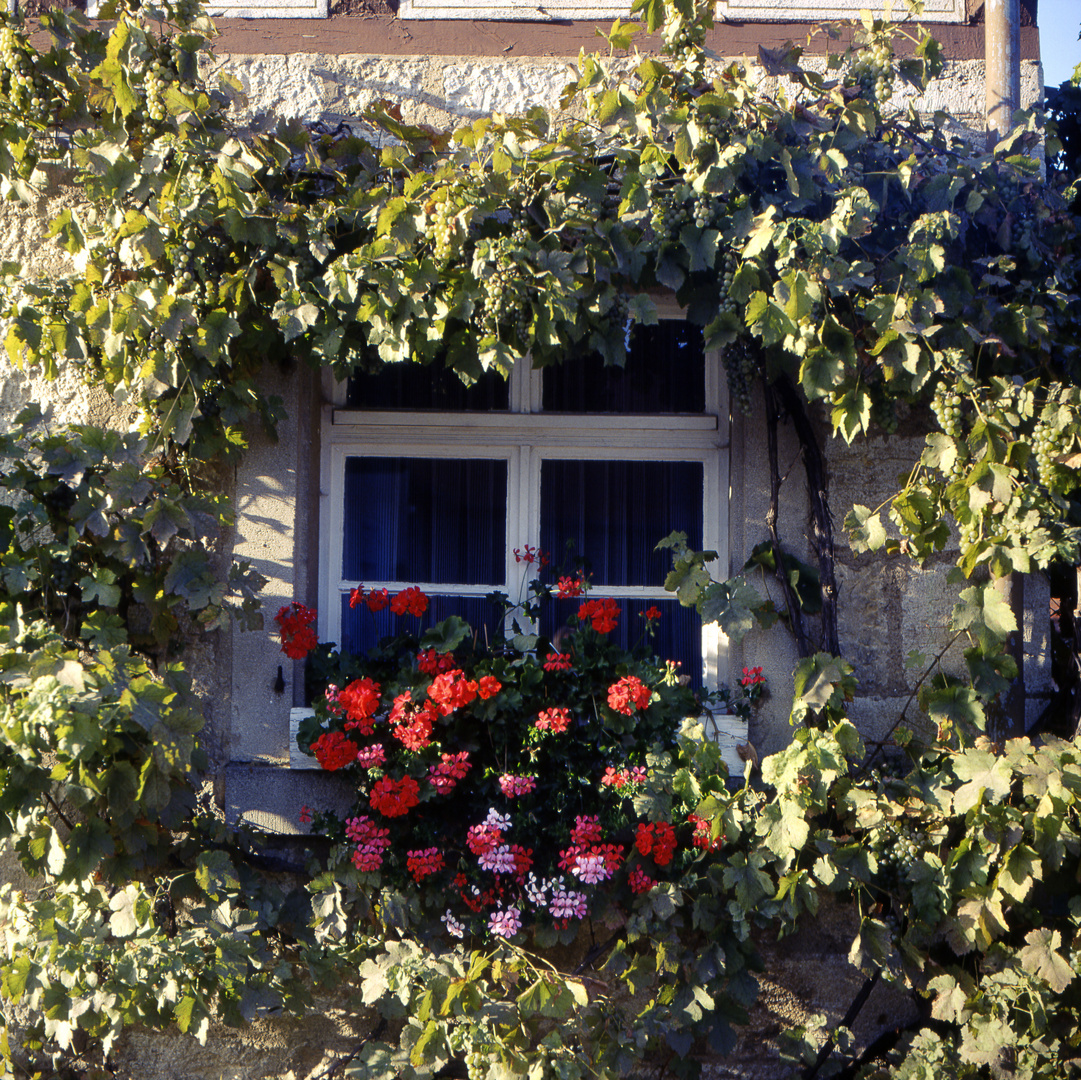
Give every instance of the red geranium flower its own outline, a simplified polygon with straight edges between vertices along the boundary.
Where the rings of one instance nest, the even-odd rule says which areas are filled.
[[[644,709],[648,707],[652,695],[650,690],[635,676],[625,676],[608,688],[608,704],[614,710],[625,715],[632,715],[636,709]]]
[[[429,746],[431,734],[439,715],[432,703],[426,702],[423,706],[413,705],[410,691],[406,691],[395,698],[389,718],[394,734],[407,748],[415,752]]]
[[[620,607],[617,601],[611,598],[600,600],[588,600],[579,607],[578,618],[580,622],[590,620],[594,629],[600,633],[609,633],[617,627],[620,613]]]
[[[370,805],[386,817],[397,817],[402,816],[419,803],[419,786],[416,780],[407,776],[396,782],[388,775],[375,782],[370,795]]]
[[[420,617],[428,610],[428,597],[417,587],[410,587],[403,590],[391,599],[390,604],[392,613],[399,616],[409,614]]]
[[[523,549],[515,548],[513,552],[516,562],[521,563],[532,564],[538,561],[541,567],[548,565],[550,558],[548,554],[536,547],[526,544]]]
[[[677,846],[676,834],[672,826],[664,821],[653,823],[639,823],[634,844],[641,855],[651,855],[658,866],[663,866],[669,863]]]
[[[455,660],[452,653],[439,653],[434,648],[417,653],[417,664],[418,670],[425,674],[434,676],[454,668]]]
[[[557,734],[565,732],[571,724],[571,714],[567,708],[554,708],[540,712],[537,719],[534,723],[535,728],[542,731],[549,730]]]
[[[294,601],[291,605],[280,609],[274,620],[279,626],[282,652],[292,659],[302,659],[318,645],[317,635],[310,625],[316,620],[316,611]]]
[[[694,833],[692,837],[693,846],[707,852],[713,852],[721,849],[723,842],[723,836],[712,838],[712,826],[710,821],[692,813],[688,815],[688,821],[694,826]]]
[[[349,599],[349,605],[352,610],[365,602],[365,596],[364,585],[350,590]]]
[[[739,681],[741,686],[750,687],[766,682],[762,666],[752,668],[744,667],[742,676]]]
[[[374,590],[369,593],[367,597],[367,605],[370,612],[377,613],[385,609],[391,602],[387,588],[383,588],[378,590]]]
[[[637,895],[647,891],[653,887],[655,881],[651,878],[639,867],[635,867],[630,872],[628,876],[628,883],[633,893]]]
[[[373,717],[379,705],[381,686],[368,677],[352,681],[338,693],[338,703],[344,707],[347,719],[344,729],[349,730],[357,728],[365,735],[371,735],[374,730]]]
[[[501,691],[503,685],[494,676],[486,675],[477,681],[477,692],[479,697],[484,700],[492,697]]]
[[[443,855],[434,847],[407,852],[407,869],[418,884],[426,877],[436,873],[445,866]]]
[[[562,598],[571,598],[581,596],[585,591],[587,583],[585,578],[580,575],[575,577],[567,576],[562,576],[558,580],[556,588],[557,597]]]
[[[478,684],[474,681],[465,679],[462,669],[454,669],[436,676],[428,692],[429,697],[435,704],[440,714],[446,716],[458,708],[470,704],[478,695]]]
[[[356,761],[358,748],[350,739],[341,732],[331,731],[323,734],[310,746],[322,769],[329,771],[335,771]]]
[[[414,713],[408,723],[399,724],[393,728],[393,734],[409,750],[418,752],[430,745],[434,718],[431,712],[425,708]]]

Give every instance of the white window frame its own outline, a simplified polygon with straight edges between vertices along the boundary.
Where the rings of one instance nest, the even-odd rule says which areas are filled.
[[[729,440],[728,391],[719,352],[706,353],[705,412],[698,414],[546,414],[542,410],[543,371],[531,369],[526,359],[519,362],[512,373],[509,388],[509,411],[452,413],[351,409],[344,407],[345,383],[329,382],[322,417],[318,626],[320,641],[341,642],[342,597],[357,585],[394,592],[413,584],[432,594],[481,597],[496,589],[515,599],[523,594],[534,568],[514,560],[513,549],[538,542],[540,535],[540,471],[543,460],[694,461],[703,465],[703,548],[718,552],[719,576],[728,577]],[[507,460],[508,470],[505,582],[464,585],[414,581],[350,581],[340,577],[344,536],[344,478],[346,458],[354,456]],[[728,677],[728,641],[716,625],[702,627],[703,676],[706,687],[715,687]],[[674,599],[660,581],[654,586],[596,586],[597,597],[638,598],[645,602]]]

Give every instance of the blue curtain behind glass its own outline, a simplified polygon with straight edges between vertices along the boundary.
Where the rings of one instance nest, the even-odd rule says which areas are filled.
[[[699,690],[702,686],[702,672],[701,623],[694,608],[685,608],[676,601],[659,600],[621,599],[619,603],[621,611],[617,627],[605,638],[627,649],[642,645],[662,660],[679,661],[681,674],[688,676],[692,687]],[[556,600],[543,611],[539,624],[540,633],[550,639],[569,617],[576,614],[583,600],[590,598],[603,599],[603,590],[595,590],[589,596],[572,600]],[[653,623],[653,637],[646,635],[646,622],[641,613],[652,606],[662,611],[662,617]]]
[[[547,412],[646,414],[701,413],[705,410],[705,362],[702,329],[682,321],[663,320],[654,326],[636,325],[633,329],[625,367],[607,366],[599,354],[568,358],[562,363],[544,368],[543,409]]]
[[[541,462],[541,548],[551,553],[558,566],[568,553],[568,540],[573,544],[572,556],[586,559],[595,585],[660,586],[670,568],[670,554],[654,551],[657,542],[675,530],[686,531],[691,548],[701,548],[703,501],[703,465],[698,462],[552,460]]]
[[[345,464],[343,579],[365,582],[386,581],[502,585],[505,577],[507,469],[506,460],[443,460],[420,458],[348,457]]]
[[[502,608],[484,598],[429,595],[429,609],[420,619],[411,615],[395,616],[388,608],[374,615],[364,607],[350,608],[347,595],[342,597],[342,651],[352,654],[362,654],[374,647],[384,637],[407,631],[419,634],[441,621],[453,615],[466,619],[477,633],[479,647],[483,649],[487,643],[494,640],[501,627]]]

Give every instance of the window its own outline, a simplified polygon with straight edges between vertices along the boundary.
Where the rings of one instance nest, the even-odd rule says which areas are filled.
[[[598,358],[580,358],[537,372],[520,362],[508,382],[494,375],[466,390],[453,373],[398,364],[352,381],[324,416],[321,535],[320,639],[337,642],[348,652],[362,652],[396,627],[396,616],[349,607],[349,592],[355,586],[393,591],[419,584],[432,601],[424,626],[457,614],[491,637],[500,614],[486,595],[499,591],[517,601],[537,568],[516,560],[514,551],[537,545],[552,556],[544,581],[573,571],[577,555],[588,561],[595,596],[616,598],[623,612],[617,634],[625,645],[635,644],[643,628],[642,609],[655,604],[665,613],[654,645],[664,657],[679,659],[695,684],[718,679],[720,639],[662,588],[671,559],[654,545],[675,529],[687,532],[691,545],[724,551],[727,498],[727,399],[719,359],[702,353],[700,330],[675,319],[636,329],[626,369],[606,368]],[[538,631],[548,637],[576,610],[578,601],[558,601],[542,619]]]
[[[475,0],[402,0],[400,14],[401,18],[432,19],[555,20],[627,18],[631,3],[619,4],[573,0],[489,0],[479,3]],[[876,17],[890,17],[885,3],[865,0],[826,0],[822,3],[813,3],[808,0],[716,0],[717,20],[790,22],[797,21],[819,22],[825,19],[859,18],[860,9],[870,9]],[[926,0],[922,20],[936,22],[965,22],[967,17],[965,0]],[[892,6],[895,17],[903,17],[906,10],[903,4],[897,3]]]
[[[326,19],[329,15],[329,0],[246,0],[206,0],[206,14],[215,19],[222,18],[253,19],[312,18]],[[97,17],[101,0],[88,0],[87,13],[92,17]]]

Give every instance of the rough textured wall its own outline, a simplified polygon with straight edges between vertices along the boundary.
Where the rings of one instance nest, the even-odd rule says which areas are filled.
[[[513,114],[540,105],[555,114],[563,88],[573,77],[572,65],[565,59],[526,58],[499,60],[470,57],[400,57],[298,53],[290,55],[218,54],[209,71],[225,70],[240,79],[249,98],[239,119],[258,128],[284,114],[310,122],[320,120],[331,125],[354,121],[362,110],[382,98],[400,106],[406,122],[445,126],[498,111]],[[922,113],[946,112],[962,125],[981,126],[985,94],[982,60],[947,61],[944,73],[924,95],[898,86],[894,102],[905,108],[911,99]],[[1042,73],[1038,63],[1022,62],[1022,106],[1028,108],[1043,97]],[[749,58],[734,57],[748,63],[750,74],[769,93],[778,83]]]

